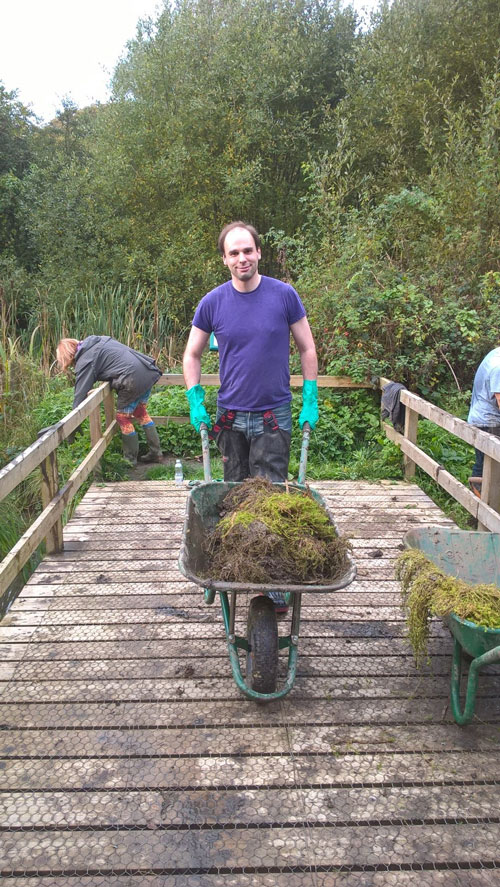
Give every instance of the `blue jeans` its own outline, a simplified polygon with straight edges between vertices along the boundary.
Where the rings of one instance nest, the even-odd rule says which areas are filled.
[[[243,431],[248,440],[264,432],[264,413],[269,411],[255,412],[235,411],[235,417],[233,423],[233,430]],[[288,403],[273,409],[272,412],[278,424],[279,428],[291,434],[292,428],[292,423],[291,404]],[[216,423],[227,410],[217,406]]]

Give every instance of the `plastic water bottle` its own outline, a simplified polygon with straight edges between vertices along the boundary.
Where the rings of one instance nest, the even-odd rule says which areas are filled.
[[[174,474],[174,479],[176,484],[183,484],[183,469],[181,460],[177,459],[175,463]]]

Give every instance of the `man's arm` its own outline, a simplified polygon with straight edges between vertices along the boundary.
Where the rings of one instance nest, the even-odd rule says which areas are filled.
[[[500,393],[495,392],[494,394],[496,401],[497,406],[500,410]]]
[[[201,375],[201,360],[202,354],[209,340],[209,334],[199,328],[192,326],[184,354],[183,361],[183,371],[186,388],[189,389],[199,384]]]
[[[302,373],[304,380],[316,380],[318,372],[318,365],[315,345],[314,341],[307,317],[303,317],[298,321],[291,325],[291,332],[300,354]]]

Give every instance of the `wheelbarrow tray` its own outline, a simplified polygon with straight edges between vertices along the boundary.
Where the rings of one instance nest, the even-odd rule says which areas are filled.
[[[207,536],[213,529],[220,518],[219,506],[223,498],[236,482],[205,482],[191,490],[187,500],[185,518],[179,560],[179,567],[184,576],[205,589],[222,592],[242,592],[259,593],[264,590],[286,593],[297,593],[312,592],[317,593],[334,591],[349,585],[356,576],[356,568],[350,553],[346,551],[346,567],[343,573],[329,585],[319,584],[257,583],[222,581],[207,576],[208,568],[204,545]],[[310,492],[326,513],[338,536],[338,530],[332,513],[321,495],[310,487]],[[274,487],[281,491],[286,491],[286,484],[275,483]],[[305,490],[301,486],[288,484],[288,489]]]
[[[409,531],[404,538],[405,547],[421,550],[442,572],[471,584],[489,584],[500,585],[500,534],[480,531],[468,531],[438,527],[420,527]],[[473,716],[478,673],[483,666],[500,662],[500,629],[485,628],[451,613],[444,621],[453,635],[454,643],[451,689],[452,712],[455,719],[461,725],[468,723]],[[462,712],[460,702],[460,684],[462,664],[462,650],[473,660],[470,666],[465,706]]]
[[[500,585],[500,534],[480,531],[472,531],[434,527],[420,527],[410,531],[404,536],[405,547],[419,549],[438,567],[447,574],[471,584],[491,584]],[[450,614],[444,621],[469,655],[475,657],[482,655],[500,644],[500,629],[490,629],[460,618],[454,614]]]

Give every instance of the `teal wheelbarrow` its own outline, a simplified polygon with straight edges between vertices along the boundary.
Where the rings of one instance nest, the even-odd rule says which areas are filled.
[[[500,585],[500,534],[477,531],[467,531],[434,527],[421,527],[410,531],[404,537],[405,547],[419,549],[438,567],[447,574],[472,584],[491,584]],[[470,722],[474,714],[479,672],[483,667],[500,662],[500,629],[489,629],[460,618],[451,613],[445,621],[454,639],[451,681],[451,708],[454,719],[460,726]],[[470,661],[463,710],[461,704],[461,680],[463,659]]]
[[[208,433],[205,426],[201,426],[201,435],[205,481],[192,488],[188,496],[178,568],[188,579],[204,588],[204,602],[211,606],[219,593],[232,674],[238,688],[250,700],[267,702],[284,697],[293,687],[296,674],[300,628],[301,597],[303,593],[322,593],[334,591],[350,584],[356,576],[356,566],[347,552],[345,570],[331,585],[301,584],[268,584],[229,582],[207,578],[208,567],[204,550],[204,541],[219,519],[219,507],[226,494],[236,483],[211,480]],[[276,609],[272,600],[267,596],[267,592],[280,592],[292,607],[290,633],[279,636]],[[248,605],[246,637],[238,635],[235,630],[237,602],[243,593],[253,595]],[[298,484],[288,484],[288,488],[304,489],[310,430],[306,422],[304,426]],[[279,651],[283,649],[288,649],[288,664],[286,676],[278,689]],[[311,488],[311,493],[326,512],[331,523],[337,531],[333,516],[322,496]],[[285,484],[275,484],[276,488],[285,491]],[[245,665],[243,675],[240,651]]]

